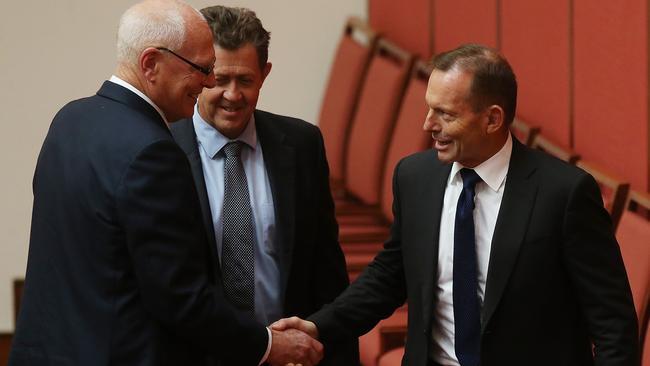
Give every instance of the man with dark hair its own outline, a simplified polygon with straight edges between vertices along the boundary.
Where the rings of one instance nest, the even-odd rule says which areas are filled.
[[[253,11],[247,9],[213,6],[201,10],[212,31],[216,61],[214,71],[217,86],[203,91],[199,98],[193,117],[173,124],[172,133],[190,161],[202,208],[203,217],[217,274],[223,281],[225,293],[232,303],[262,323],[268,324],[283,317],[295,315],[305,317],[330,302],[348,286],[348,280],[344,257],[338,243],[338,230],[329,186],[328,169],[321,133],[318,128],[301,120],[255,109],[260,90],[271,69],[268,59],[269,35]],[[321,364],[358,365],[358,346],[355,336],[331,341],[324,345],[328,352]]]
[[[598,185],[589,174],[541,152],[531,150],[513,139],[508,128],[514,116],[517,86],[514,74],[505,58],[492,49],[477,45],[466,45],[435,57],[425,99],[430,109],[423,128],[431,133],[435,143],[433,150],[406,157],[396,166],[393,183],[395,220],[385,247],[357,280],[335,301],[305,321],[296,318],[284,319],[273,325],[277,329],[296,327],[324,340],[343,335],[358,335],[370,329],[408,299],[408,332],[403,365],[504,366],[573,366],[602,365],[635,366],[638,361],[637,322],[628,281],[609,216],[603,207]]]
[[[225,365],[259,365],[263,360],[278,366],[293,362],[314,366],[321,358],[322,346],[304,333],[288,333],[273,331],[235,310],[224,298],[220,282],[215,281],[213,263],[206,260],[209,250],[190,167],[184,153],[174,141],[166,124],[191,115],[199,92],[216,84],[212,70],[215,58],[210,30],[203,17],[186,3],[173,0],[147,0],[134,5],[125,12],[120,21],[117,39],[117,70],[95,95],[69,103],[58,112],[51,125],[39,156],[33,182],[34,202],[25,287],[9,361],[11,366],[52,365],[83,366],[95,365],[144,366],[208,365],[215,358]]]

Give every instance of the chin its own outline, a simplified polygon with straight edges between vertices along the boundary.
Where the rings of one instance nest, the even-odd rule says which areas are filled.
[[[437,154],[437,156],[438,160],[444,163],[452,163],[453,161],[453,157],[450,156],[450,155],[443,152],[438,151]]]

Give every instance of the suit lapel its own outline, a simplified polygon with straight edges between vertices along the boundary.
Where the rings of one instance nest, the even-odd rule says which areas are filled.
[[[423,169],[432,172],[423,183],[422,189],[420,195],[423,202],[427,203],[423,209],[423,214],[418,216],[423,220],[427,220],[422,226],[428,228],[423,236],[419,246],[421,249],[422,257],[425,262],[423,265],[425,277],[422,295],[424,314],[424,323],[427,329],[431,329],[431,326],[435,288],[437,276],[437,269],[439,245],[439,241],[440,223],[444,200],[444,196],[448,178],[451,170],[451,165],[447,165],[443,166],[439,169],[433,169],[433,164]],[[436,152],[432,150],[431,154],[435,157]]]
[[[295,227],[295,168],[296,160],[294,147],[290,145],[287,136],[277,128],[273,126],[274,122],[272,116],[256,110],[255,115],[256,130],[263,153],[264,162],[272,190],[275,218],[277,231],[276,242],[281,249],[284,259],[289,262],[282,265],[286,268],[291,268],[291,255],[293,251]],[[288,278],[283,278],[284,282]]]
[[[198,145],[192,119],[190,118],[176,122],[172,124],[172,130],[174,138],[177,144],[182,148],[186,155],[190,164],[196,189],[200,203],[203,221],[210,244],[210,249],[219,269],[219,263],[216,251],[216,242],[208,195],[203,174],[202,164],[198,149]]]
[[[492,240],[482,317],[481,333],[484,331],[502,296],[510,275],[515,265],[517,257],[527,229],[531,211],[534,205],[537,192],[537,183],[533,176],[536,169],[535,162],[526,148],[513,138],[513,149],[504,192]]]

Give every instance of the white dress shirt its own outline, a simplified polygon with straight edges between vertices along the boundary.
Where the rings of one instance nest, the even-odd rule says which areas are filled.
[[[229,141],[240,141],[244,143],[241,153],[241,159],[246,176],[255,231],[254,236],[255,318],[263,324],[269,324],[283,317],[282,309],[285,283],[281,283],[281,258],[280,251],[277,247],[274,204],[269,178],[265,167],[262,149],[256,134],[255,121],[253,116],[240,136],[233,140],[226,137],[203,119],[195,108],[193,119],[210,207],[218,254],[221,261],[222,243],[222,216],[224,193],[224,167],[225,157],[221,150]]]
[[[464,166],[454,161],[448,180],[444,196],[443,209],[441,214],[436,289],[437,302],[434,311],[434,320],[432,332],[433,347],[431,355],[434,361],[442,365],[459,366],[455,351],[455,336],[453,302],[453,275],[454,229],[457,203],[463,187],[462,177],[459,173]],[[507,140],[501,149],[493,156],[473,169],[481,177],[482,181],[477,183],[475,189],[475,208],[473,212],[475,229],[478,272],[478,290],[479,302],[482,307],[484,297],[492,239],[501,203],[512,150],[512,138],[509,134]]]

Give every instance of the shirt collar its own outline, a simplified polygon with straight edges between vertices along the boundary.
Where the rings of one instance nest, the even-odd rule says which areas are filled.
[[[498,191],[506,177],[512,152],[513,143],[511,135],[508,134],[507,140],[501,149],[495,154],[487,160],[473,168],[485,183],[494,191]],[[454,162],[450,173],[449,182],[450,182],[454,179],[461,179],[459,174],[457,174],[464,166],[458,162]]]
[[[198,143],[202,146],[205,152],[213,159],[226,144],[232,141],[240,141],[248,145],[251,149],[255,150],[257,143],[257,138],[254,115],[252,115],[246,127],[239,137],[234,139],[230,139],[222,134],[214,127],[202,118],[198,111],[198,104],[196,104],[193,116],[193,123],[197,138]]]
[[[160,115],[164,121],[167,126],[168,122],[163,112],[152,100],[139,90],[129,83],[118,77],[113,74],[109,80],[109,81],[119,85],[133,92],[139,96],[152,106]]]

